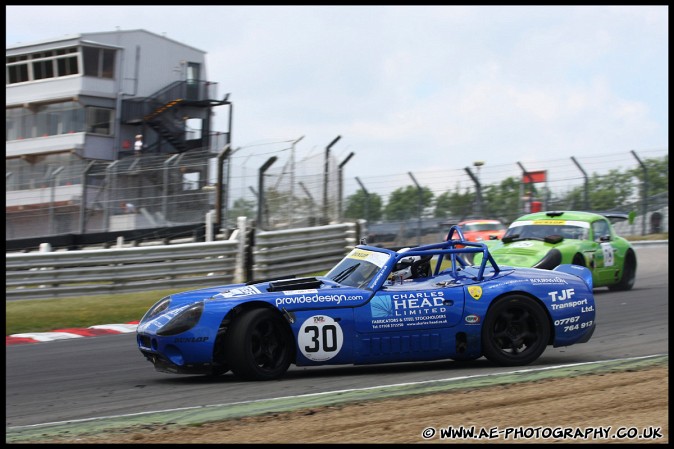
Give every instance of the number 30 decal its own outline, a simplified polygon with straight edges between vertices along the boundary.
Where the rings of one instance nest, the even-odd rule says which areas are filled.
[[[330,359],[337,355],[341,348],[343,343],[343,333],[339,324],[330,317],[323,315],[316,315],[305,320],[300,329],[298,337],[298,344],[300,349],[305,357],[313,361],[325,361]]]

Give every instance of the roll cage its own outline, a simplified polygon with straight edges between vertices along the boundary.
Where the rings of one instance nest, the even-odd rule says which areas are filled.
[[[488,247],[483,243],[467,241],[458,225],[453,225],[449,231],[444,242],[419,246],[408,249],[404,252],[398,252],[388,249],[365,245],[358,245],[357,248],[373,251],[386,252],[392,256],[373,278],[367,287],[376,290],[381,288],[396,264],[403,258],[411,256],[437,256],[431,276],[436,276],[440,273],[443,260],[450,259],[451,267],[442,271],[451,274],[454,278],[459,278],[458,270],[470,266],[462,256],[468,254],[483,253],[474,281],[481,282],[484,278],[484,273],[489,262],[495,274],[498,274],[501,270],[489,252]]]

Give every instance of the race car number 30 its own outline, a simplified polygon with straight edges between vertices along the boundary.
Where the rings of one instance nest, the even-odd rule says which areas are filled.
[[[321,315],[315,315],[305,320],[300,329],[298,337],[298,344],[304,356],[310,360],[320,362],[328,360],[336,356],[339,352],[343,343],[343,333],[340,325],[329,316]]]

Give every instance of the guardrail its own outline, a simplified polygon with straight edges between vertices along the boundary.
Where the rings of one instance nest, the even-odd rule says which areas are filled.
[[[238,252],[238,241],[195,243],[162,246],[24,254],[12,254],[6,256],[6,299],[47,298],[68,297],[138,291],[150,289],[162,289],[186,286],[197,288],[233,282]]]
[[[668,245],[668,240],[644,240],[642,241],[632,241],[630,242],[634,247],[651,246]]]
[[[298,275],[328,270],[346,254],[358,240],[359,224],[351,223],[278,231],[248,232],[246,219],[239,221],[239,227],[227,241],[221,241],[141,247],[54,252],[6,254],[6,300],[70,297],[184,287],[191,289],[277,277]]]
[[[259,232],[255,236],[255,241],[253,253],[253,279],[265,279],[281,276],[294,276],[319,272],[332,268],[359,240],[358,227],[355,223],[340,224],[287,230]]]

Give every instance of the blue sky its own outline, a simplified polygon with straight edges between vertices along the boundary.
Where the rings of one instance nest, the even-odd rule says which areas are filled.
[[[443,170],[461,170],[478,160],[485,161],[481,176],[499,178],[519,160],[529,170],[545,169],[550,160],[621,154],[619,161],[629,160],[632,149],[644,157],[659,157],[668,154],[668,6],[167,6],[11,6],[6,6],[6,43],[10,45],[87,32],[145,29],[206,51],[208,80],[217,82],[221,93],[230,92],[234,104],[233,131],[234,147],[286,148],[286,141],[305,136],[297,146],[297,154],[321,152],[339,134],[341,139],[331,150],[339,161],[354,151],[355,155],[346,166],[348,179]],[[227,117],[224,113],[216,117],[216,130],[227,130]],[[608,167],[606,161],[598,160],[589,172]]]

